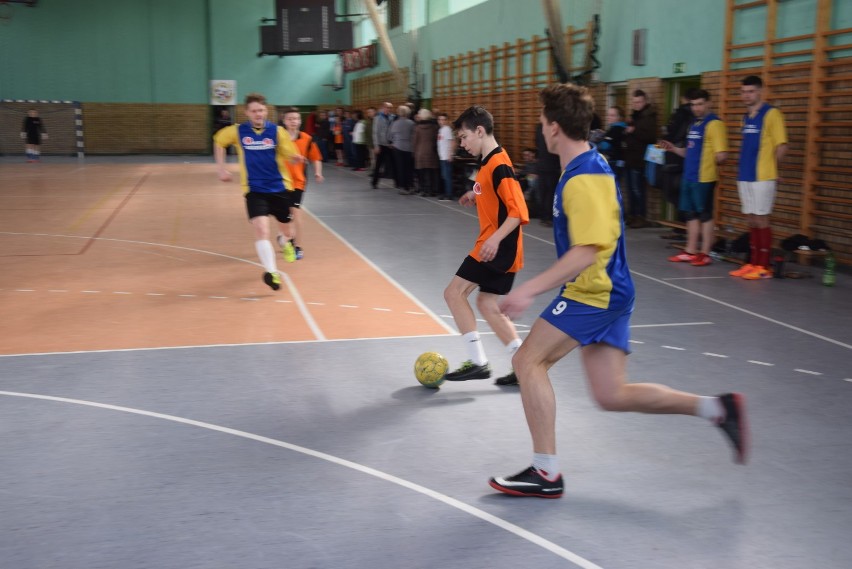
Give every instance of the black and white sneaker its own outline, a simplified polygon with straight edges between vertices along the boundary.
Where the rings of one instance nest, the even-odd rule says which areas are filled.
[[[498,477],[491,478],[489,482],[490,486],[497,490],[514,496],[547,498],[551,499],[560,498],[563,492],[563,479],[561,473],[551,482],[535,468],[531,466],[518,474],[506,478]]]
[[[491,372],[489,364],[479,365],[474,364],[471,360],[467,360],[456,370],[445,375],[445,381],[462,381],[483,379],[487,379],[491,376]]]
[[[734,448],[734,461],[739,464],[746,464],[749,447],[749,433],[745,410],[745,397],[739,393],[727,393],[718,396],[725,410],[725,416],[717,422],[717,426],[725,433]]]

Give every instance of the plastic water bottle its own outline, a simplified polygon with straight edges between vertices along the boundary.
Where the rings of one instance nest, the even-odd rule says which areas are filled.
[[[836,272],[836,260],[832,252],[828,251],[825,258],[824,269],[822,280],[822,284],[825,286],[832,287],[835,285],[836,277],[835,270]]]

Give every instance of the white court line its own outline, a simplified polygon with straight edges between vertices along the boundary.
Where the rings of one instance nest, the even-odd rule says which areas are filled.
[[[11,235],[79,239],[124,243],[153,246],[187,251],[219,257],[256,266],[263,268],[260,264],[246,259],[206,250],[175,245],[122,239],[55,234],[12,232],[0,232],[0,235]],[[286,281],[288,288],[296,302],[303,317],[318,340],[327,340],[306,307],[288,274],[283,271],[279,271]],[[146,293],[151,296],[163,296],[162,294]],[[81,291],[85,292],[100,292],[98,291]]]
[[[796,368],[793,370],[800,373],[807,374],[817,376],[819,376],[824,375],[820,372],[813,371],[802,369]]]
[[[445,329],[449,333],[456,333],[453,329],[448,326],[427,307],[399,283],[369,259],[333,229],[320,219],[309,211],[303,210],[315,220],[319,224],[338,239],[343,244],[366,263],[375,271],[381,275],[407,297],[418,306],[437,323]]]
[[[713,325],[713,322],[685,322],[681,323],[669,323],[653,324],[635,325],[631,325],[630,328],[645,328],[666,327],[689,326],[709,325]]]
[[[665,281],[684,280],[696,280],[719,279],[725,279],[728,277],[716,276],[702,276],[700,277],[673,277],[661,279]]]
[[[710,356],[711,357],[724,358],[728,358],[729,356],[721,354],[712,353],[708,352],[703,352],[702,355]]]
[[[447,334],[434,334],[399,336],[342,338],[333,339],[259,342],[245,343],[204,344],[198,345],[149,347],[145,348],[129,348],[69,351],[59,352],[46,352],[11,354],[0,354],[0,358],[64,355],[110,353],[139,352],[165,350],[180,350],[201,349],[233,347],[272,346],[284,346],[298,344],[311,344],[319,342],[332,343],[382,341],[433,338],[446,338]],[[518,330],[518,334],[527,334],[529,330]],[[479,333],[483,335],[494,335],[493,331]],[[456,336],[459,334],[455,331],[451,335]],[[293,302],[291,301],[275,301],[279,302]]]
[[[680,351],[685,351],[685,348],[673,346],[665,345],[660,346],[665,349]]]
[[[765,366],[772,367],[776,364],[771,363],[753,360],[747,360],[748,363]]]
[[[637,275],[652,281],[681,291],[718,304],[764,320],[816,338],[842,347],[847,349],[852,350],[852,345],[847,344],[839,341],[793,325],[763,315],[717,299],[673,284],[651,276],[631,270],[631,274]]]
[[[590,561],[540,536],[507,521],[461,501],[423,486],[364,465],[301,446],[239,430],[176,416],[132,408],[74,399],[27,393],[0,391],[0,395],[66,403],[103,409],[127,413],[165,420],[218,432],[286,449],[354,470],[403,487],[438,501],[513,534],[562,558],[584,569],[604,569]]]

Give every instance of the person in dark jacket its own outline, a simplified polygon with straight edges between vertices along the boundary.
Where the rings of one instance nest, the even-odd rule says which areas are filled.
[[[622,185],[625,167],[623,143],[625,131],[627,127],[623,117],[623,110],[617,106],[611,106],[607,111],[607,129],[604,134],[602,139],[598,144],[598,150],[606,157],[608,162],[616,177],[616,181]]]
[[[664,132],[663,139],[670,142],[677,147],[682,148],[686,147],[686,139],[689,127],[694,118],[689,101],[694,89],[690,89],[680,97],[680,105],[671,115],[668,122],[663,128]],[[666,152],[665,157],[665,163],[662,168],[662,188],[665,199],[674,206],[678,206],[681,181],[681,177],[683,170],[683,158],[674,153]]]
[[[648,145],[656,143],[658,135],[657,112],[648,101],[646,93],[638,88],[632,93],[631,104],[632,112],[625,133],[625,159],[627,170],[628,187],[630,196],[629,210],[630,220],[628,224],[630,228],[639,228],[648,226],[646,202],[645,153]]]
[[[438,196],[438,177],[439,159],[437,146],[439,126],[436,120],[432,116],[432,112],[422,107],[417,114],[417,122],[414,130],[413,139],[414,167],[418,177],[418,193],[423,196]]]
[[[562,170],[558,155],[549,152],[542,132],[542,127],[540,122],[536,129],[536,146],[538,177],[538,184],[537,188],[538,196],[537,202],[538,208],[538,216],[542,225],[549,227],[553,226],[553,210],[554,192]]]

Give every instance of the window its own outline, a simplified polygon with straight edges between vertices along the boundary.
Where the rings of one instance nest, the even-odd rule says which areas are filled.
[[[402,25],[402,0],[388,0],[388,28],[391,29],[396,28]]]

